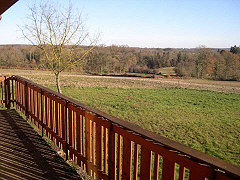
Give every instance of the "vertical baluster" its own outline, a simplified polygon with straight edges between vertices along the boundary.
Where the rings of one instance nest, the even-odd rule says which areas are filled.
[[[18,99],[17,97],[18,101],[18,106],[17,107],[19,111],[20,107],[19,108],[20,101],[20,97],[19,86],[19,82],[18,80],[17,87],[17,91]]]
[[[6,86],[6,76],[4,76],[5,80],[4,81],[4,97],[5,103],[5,107],[7,107],[7,96],[6,93],[7,95],[6,91],[7,93]]]
[[[34,89],[31,90],[33,90],[32,93],[32,112],[33,116],[34,124],[36,124],[35,117],[36,117],[35,110],[36,112],[35,106],[36,108],[35,103],[35,94],[36,94]]]
[[[68,108],[68,103],[69,102],[65,101],[65,108],[63,104],[61,104],[62,121],[62,138],[64,138],[65,142],[63,142],[64,144],[63,143],[63,148],[66,154],[66,161],[68,158],[68,135],[67,137],[68,131],[67,127],[68,117],[67,119],[68,115],[67,116]]]
[[[15,101],[14,94],[14,81],[13,76],[11,80],[12,84],[12,104],[14,108],[15,106],[14,99]]]
[[[31,90],[29,86],[27,86],[27,93],[28,99],[27,99],[28,113],[28,119],[30,119],[30,113],[28,112],[31,112],[30,107],[30,101],[31,93],[30,95],[31,91],[29,90]]]
[[[1,105],[2,109],[4,105],[4,100],[3,87],[3,81],[1,81]]]
[[[22,104],[23,106],[22,101],[22,96],[23,98],[22,89],[21,85],[22,87],[22,85],[19,81],[19,106],[20,104],[19,109],[22,113]]]
[[[11,82],[9,81],[11,81],[11,77],[9,77],[8,80],[8,109],[12,108],[11,107],[11,87],[10,86]]]
[[[116,152],[117,154],[116,147],[116,135],[114,131],[113,130],[113,125],[111,124],[109,131],[109,139],[108,137],[110,143],[108,148],[109,150],[107,151],[111,153],[109,155],[110,157],[108,165],[109,163],[108,169],[109,179],[116,179]]]
[[[92,122],[92,126],[91,124],[92,130],[91,129],[92,132],[92,163],[95,164],[95,128],[93,120]]]
[[[81,128],[82,132],[82,154],[86,157],[85,141],[85,124],[84,126],[85,122],[84,124],[85,120],[85,116],[82,116],[82,130]]]
[[[123,140],[123,164],[122,175],[122,179],[130,179],[131,175],[132,163],[132,144],[130,140],[128,138],[124,137]]]
[[[4,86],[5,90],[5,106],[8,110],[9,108],[9,91],[8,93],[9,90],[8,85],[9,79],[5,76]]]
[[[159,156],[156,152],[154,158],[154,180],[158,180],[159,170]]]
[[[31,100],[32,102],[32,97],[31,96],[32,92],[31,87],[29,87],[28,91],[29,97],[28,95],[29,101],[28,99],[29,103],[28,106],[28,110],[29,114],[28,112],[28,117],[31,121],[32,119],[32,114],[31,116],[32,111],[32,107],[31,104],[32,106]]]
[[[41,88],[41,92],[40,96],[41,94],[40,99],[40,101],[41,105],[40,103],[41,111],[41,124],[42,132],[42,136],[43,138],[44,130],[43,123],[44,125],[43,120],[43,112],[44,114],[43,107],[43,91]]]
[[[80,167],[81,162],[80,161],[79,154],[80,156],[81,151],[80,144],[81,146],[80,139],[80,114],[78,110],[76,113],[76,145],[78,154],[77,161],[77,162]]]
[[[162,179],[168,179],[166,178],[170,179],[174,179],[175,177],[175,163],[169,160],[165,157],[163,159],[163,164],[162,175]]]
[[[24,104],[23,103],[23,96],[24,96],[23,92],[22,83],[19,82],[19,89],[20,99],[20,103],[21,107],[20,105],[20,110],[23,114],[23,109],[22,108]]]
[[[104,163],[103,161],[104,165],[103,163],[104,167],[104,172],[107,173],[107,137],[106,139],[107,135],[107,130],[104,126],[104,149],[103,147],[104,154],[104,158],[103,156]]]
[[[151,179],[152,159],[152,152],[148,149],[142,146],[141,149],[141,157],[140,174],[140,180],[149,180]]]
[[[91,160],[92,164],[95,164],[95,134],[94,123],[92,120],[90,126],[91,124],[91,134],[92,132],[91,136],[91,140],[92,144],[91,145],[91,151],[92,149],[91,154],[92,159]],[[95,175],[95,171],[92,170],[92,177],[94,178],[96,174]]]
[[[39,114],[40,110],[39,106],[40,108],[39,103],[39,93],[37,89],[36,94],[36,110],[37,116],[36,114],[37,118],[38,119],[36,120],[41,120],[40,119],[40,115]],[[38,121],[37,122],[38,127],[39,129],[39,125]]]
[[[45,96],[45,120],[46,126],[48,129],[48,99],[46,95]],[[47,128],[46,131],[46,136],[49,137]]]
[[[19,97],[18,84],[19,83],[16,79],[15,84],[15,91],[16,95],[15,93],[16,105],[16,109],[19,109],[19,103],[18,105],[19,101]]]
[[[85,115],[85,141],[86,157],[89,162],[91,158],[90,150],[91,146],[90,148],[91,144],[90,139],[90,119],[88,119]],[[86,169],[88,174],[90,175],[90,169],[87,163]]]
[[[119,133],[118,135],[118,145],[117,150],[118,148],[117,164],[117,179],[120,180],[121,178],[121,137]]]
[[[69,120],[69,146],[72,148],[73,147],[72,142],[72,112],[74,112],[70,109],[68,110],[69,116],[68,114]],[[73,158],[72,153],[70,150],[70,158],[72,159]]]
[[[34,91],[37,92],[35,94],[36,104],[35,102],[36,115],[37,120],[39,118],[38,113],[39,109],[38,106],[39,108],[38,103],[38,91]]]
[[[25,84],[25,88],[24,86],[25,92],[25,114],[27,120],[28,118],[28,85],[26,81]]]
[[[38,116],[37,118],[38,114],[38,109],[37,104],[38,106],[37,97],[38,93],[35,89],[34,92],[34,96],[35,104],[34,102],[35,114],[35,124],[36,126],[38,124],[38,120],[37,122]]]
[[[15,93],[16,101],[16,107],[18,110],[18,82],[19,81],[15,80],[15,91],[16,95]]]
[[[139,152],[138,144],[136,143],[134,143],[134,169],[133,176],[133,180],[137,180],[138,176],[138,150]]]
[[[80,151],[82,156],[84,156],[84,137],[83,132],[84,134],[83,130],[84,132],[84,117],[82,112],[80,109],[81,114],[80,112],[81,116],[80,114]]]
[[[2,85],[2,81],[0,82],[1,96],[1,108],[3,108],[3,90],[2,87],[3,89]]]
[[[56,141],[57,146],[59,147],[59,136],[58,138],[59,134],[59,105],[57,101],[55,101],[55,131],[57,136]]]
[[[66,111],[65,113],[66,107],[65,108],[66,104],[65,103],[65,107],[62,102],[61,107],[61,118],[62,124],[61,122],[62,128],[62,136],[63,142],[62,146],[63,152],[64,150],[66,154],[66,149],[65,151],[66,147],[66,144],[65,143],[67,142],[66,135],[65,122],[66,120],[64,119],[68,117],[65,117],[65,115]]]
[[[72,122],[73,126],[72,125],[73,137],[73,142],[72,140],[73,144],[74,145],[72,145],[74,150],[76,150],[76,134],[75,136],[76,130],[76,126],[75,122],[76,118],[76,113],[77,112],[73,111],[72,120],[73,118]]]
[[[201,173],[201,169],[193,168],[191,170],[190,168],[189,180],[205,180],[205,176]]]
[[[184,180],[185,175],[185,171],[184,166],[180,165],[179,172],[179,180]]]
[[[25,113],[26,108],[24,111],[25,105],[25,84],[23,83],[21,84],[22,94],[22,104],[23,108],[22,109],[22,113]]]
[[[102,163],[102,127],[98,124],[96,124],[96,164],[98,168],[98,170],[101,172],[97,172],[97,179],[101,179]]]
[[[22,100],[21,87],[21,83],[19,82],[18,90],[19,92],[19,110],[22,111],[21,104],[22,106]]]
[[[53,110],[54,112],[53,107],[53,99],[52,101],[51,97],[50,95],[49,101],[50,107],[49,105],[50,109],[50,128],[53,132]],[[53,137],[51,134],[51,139],[53,142]]]

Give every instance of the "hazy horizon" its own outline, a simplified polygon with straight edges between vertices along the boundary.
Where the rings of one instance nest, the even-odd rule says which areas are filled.
[[[196,46],[198,47],[144,47],[130,46],[125,44],[119,45],[113,44],[107,45],[103,44],[99,44],[99,45],[96,46],[101,46],[103,45],[107,47],[116,45],[117,46],[126,46],[130,48],[147,48],[152,49],[150,48],[157,49],[165,49],[169,48],[174,49],[196,49],[200,47],[201,46],[203,45]],[[27,46],[32,46],[32,44],[0,44],[0,46],[15,46],[19,45],[20,47],[20,45]],[[207,47],[205,48],[216,49],[230,49],[230,47]],[[234,46],[233,44],[232,46]]]

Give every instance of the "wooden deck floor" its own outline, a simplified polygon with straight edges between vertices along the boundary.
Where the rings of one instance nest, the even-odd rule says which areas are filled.
[[[27,179],[35,180],[49,179],[53,180],[58,179],[81,179],[73,169],[49,146],[19,114],[14,110],[0,110],[0,179],[18,179],[16,180]]]

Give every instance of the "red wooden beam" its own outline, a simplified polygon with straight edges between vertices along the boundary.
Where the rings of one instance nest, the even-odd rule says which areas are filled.
[[[19,0],[0,0],[0,16],[2,14],[9,8]]]

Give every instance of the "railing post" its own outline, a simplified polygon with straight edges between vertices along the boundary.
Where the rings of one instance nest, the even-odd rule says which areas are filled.
[[[66,99],[65,103],[66,101],[65,110],[65,139],[66,143],[65,148],[66,156],[66,160],[68,160],[68,142],[67,137],[68,139],[67,132],[68,132],[67,129],[67,112],[68,102]]]
[[[5,107],[9,107],[7,105],[7,87],[6,83],[7,79],[6,81],[6,76],[4,76],[4,88],[5,102]]]
[[[8,108],[7,103],[7,98],[8,100],[7,95],[7,84],[6,86],[7,82],[7,79],[5,75],[4,78],[5,79],[4,82],[4,87],[5,101],[5,107]]]
[[[10,103],[10,96],[11,98],[10,91],[10,82],[8,77],[8,80],[6,76],[4,76],[5,80],[4,81],[5,97],[5,107],[8,109],[10,109],[11,104]]]
[[[40,97],[41,105],[41,121],[42,133],[42,138],[43,136],[43,132],[44,134],[43,129],[43,100],[42,95],[43,97],[43,92],[41,88],[41,99]]]
[[[28,91],[27,82],[25,82],[25,89],[24,87],[25,93],[25,114],[27,120],[28,118]]]

